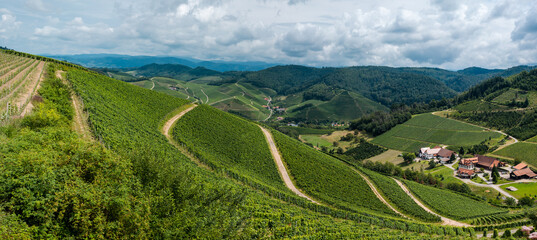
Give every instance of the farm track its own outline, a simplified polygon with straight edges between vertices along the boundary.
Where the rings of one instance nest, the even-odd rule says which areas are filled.
[[[471,225],[453,220],[442,216],[434,212],[423,204],[422,202],[415,197],[403,183],[398,180],[394,178],[393,178],[396,182],[403,190],[405,192],[421,207],[426,211],[432,214],[440,217],[443,223],[443,225],[447,225],[459,227],[470,227]]]
[[[383,197],[375,186],[370,180],[369,178],[356,169],[351,167],[351,168],[363,178],[374,193],[380,201],[384,203],[387,206],[393,211],[403,217],[408,219],[412,219],[400,212],[396,209]]]
[[[319,204],[321,204],[312,199],[297,189],[293,182],[292,181],[282,160],[282,158],[276,146],[273,138],[271,133],[266,129],[261,126],[259,126],[261,129],[264,135],[271,152],[271,153],[276,164],[281,177],[285,184],[288,189],[289,189],[297,195],[306,199],[314,203]]]
[[[83,109],[83,105],[82,101],[79,96],[77,96],[74,92],[71,94],[71,98],[74,112],[73,121],[73,129],[80,134],[83,138],[88,139],[92,139],[92,135],[84,113],[82,109]],[[58,70],[55,74],[57,78],[62,80],[63,83],[70,85],[70,82],[65,79],[62,74],[65,71]]]

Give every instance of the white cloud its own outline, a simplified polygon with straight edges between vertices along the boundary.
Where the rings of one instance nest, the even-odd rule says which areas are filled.
[[[0,38],[4,38],[5,39],[10,37],[16,35],[16,31],[17,31],[21,23],[20,21],[17,21],[16,17],[9,11],[6,9],[0,8],[0,34],[1,32]]]
[[[169,55],[184,56],[205,59],[250,60],[330,66],[352,65],[429,66],[452,68],[461,68],[470,66],[495,67],[507,67],[523,63],[537,63],[536,44],[537,34],[536,9],[526,9],[532,4],[532,0],[464,1],[414,0],[405,2],[392,0],[368,1],[341,0],[335,1],[313,0],[187,0],[119,1],[97,0],[93,2],[66,2],[58,0],[53,0],[45,6],[55,10],[54,14],[45,12],[22,15],[25,27],[21,29],[19,40],[33,38],[31,50],[36,53],[55,53],[106,52],[130,54]],[[0,29],[13,25],[6,22],[16,22],[13,14],[0,11],[2,18]],[[29,0],[25,3],[39,5],[40,0]],[[39,14],[45,21],[38,21],[32,14]],[[101,12],[110,18],[92,16]]]

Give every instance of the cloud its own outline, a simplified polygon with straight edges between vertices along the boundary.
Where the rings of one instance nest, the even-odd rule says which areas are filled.
[[[48,11],[48,10],[43,3],[42,0],[26,0],[25,5],[32,10],[36,11],[40,11],[43,12]]]
[[[21,24],[11,12],[6,9],[0,8],[0,38],[4,38],[5,39],[16,34],[16,32]]]
[[[209,60],[261,61],[303,64],[317,66],[370,65],[409,66],[430,66],[454,69],[471,66],[504,67],[530,62],[537,62],[537,55],[533,49],[537,45],[535,9],[526,9],[533,4],[532,0],[464,1],[412,0],[407,1],[301,0],[236,0],[232,1],[212,0],[143,0],[121,1],[97,0],[89,2],[52,0],[45,5],[50,11],[31,10],[30,5],[37,7],[42,0],[9,1],[4,7],[17,13],[17,20],[12,12],[1,11],[0,30],[12,35],[1,34],[15,48],[36,53],[55,53],[106,52],[110,53],[183,56]]]
[[[441,65],[445,63],[452,62],[459,56],[461,49],[446,46],[442,45],[433,45],[431,46],[419,46],[407,49],[403,51],[403,55],[413,61],[417,62],[421,64],[426,63],[437,65]]]

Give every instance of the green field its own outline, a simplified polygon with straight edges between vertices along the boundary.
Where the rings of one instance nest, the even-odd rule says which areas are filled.
[[[200,105],[188,113],[178,120],[173,130],[174,139],[193,151],[198,155],[213,164],[231,171],[255,181],[260,184],[264,184],[284,192],[289,190],[284,185],[279,174],[275,163],[270,152],[264,136],[260,128],[253,123],[231,114],[227,113],[206,105]]]
[[[474,101],[470,101],[462,103],[454,107],[453,109],[460,111],[486,111],[497,110],[508,109],[508,107],[480,100],[472,100]]]
[[[507,212],[508,211],[488,205],[486,202],[479,202],[452,192],[424,185],[411,181],[403,181],[415,195],[426,204],[440,214],[447,217],[451,217],[457,219],[463,219],[472,218],[494,214]]]
[[[495,155],[497,155],[521,160],[537,168],[537,158],[534,156],[537,156],[537,144],[533,143],[523,142],[519,142],[514,144],[513,144],[494,152]]]
[[[420,147],[432,146],[440,144],[448,145],[465,146],[478,144],[484,140],[491,138],[499,138],[503,136],[497,132],[486,131],[482,128],[450,119],[437,116],[428,113],[414,116],[408,121],[391,129],[391,130],[375,138],[372,142],[383,146],[392,149],[411,152],[416,152]]]
[[[297,187],[315,199],[334,205],[342,206],[357,211],[374,211],[392,215],[396,214],[379,200],[362,177],[343,162],[330,156],[315,150],[277,131],[272,131],[275,140],[289,171],[289,175],[293,177]]]
[[[329,147],[333,146],[333,144],[325,139],[322,138],[318,135],[300,135],[300,138],[305,141],[312,144],[317,147],[323,147],[321,146]]]
[[[501,188],[505,190],[518,199],[519,199],[525,196],[533,197],[537,197],[537,183],[513,183],[515,184],[502,185]],[[511,191],[506,189],[507,187],[511,187],[512,186],[518,189],[517,191]]]
[[[537,136],[535,136],[531,138],[526,140],[528,142],[532,142],[537,143]]]

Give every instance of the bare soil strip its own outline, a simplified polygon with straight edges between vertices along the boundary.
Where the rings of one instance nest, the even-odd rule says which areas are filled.
[[[443,223],[441,224],[446,225],[447,225],[459,227],[470,227],[471,225],[453,220],[442,216],[434,212],[430,209],[427,207],[413,195],[403,183],[398,180],[394,178],[393,178],[397,183],[403,190],[405,192],[421,207],[428,212],[432,214],[440,217]]]
[[[378,191],[376,188],[369,179],[368,177],[367,177],[357,170],[353,168],[353,170],[361,176],[367,183],[379,200],[380,200],[393,211],[402,216],[406,218],[411,219],[411,218],[407,216],[395,209],[392,205],[387,202],[384,198]]]
[[[83,110],[83,104],[81,98],[72,92],[71,97],[74,111],[73,122],[73,127],[72,125],[73,130],[80,134],[84,139],[92,139],[92,135],[89,126],[87,122],[87,117]],[[66,80],[63,76],[64,71],[59,70],[54,73],[56,77],[62,80],[62,82],[70,86],[70,82]]]
[[[12,72],[16,72],[17,70],[22,69],[18,74],[8,81],[0,85],[0,91],[8,87],[21,78],[25,75],[27,71],[32,68],[33,65],[36,65],[40,62],[38,61],[32,61],[32,63],[28,65],[25,64],[18,67],[9,72],[8,74],[11,74]],[[8,75],[4,75],[5,77],[3,78],[7,78]]]
[[[287,188],[289,189],[297,195],[301,197],[305,198],[314,203],[318,204],[320,204],[303,193],[298,190],[293,183],[284,165],[280,154],[276,146],[272,136],[270,132],[266,129],[260,126],[259,126],[264,134],[274,160],[278,168],[278,170]]]

